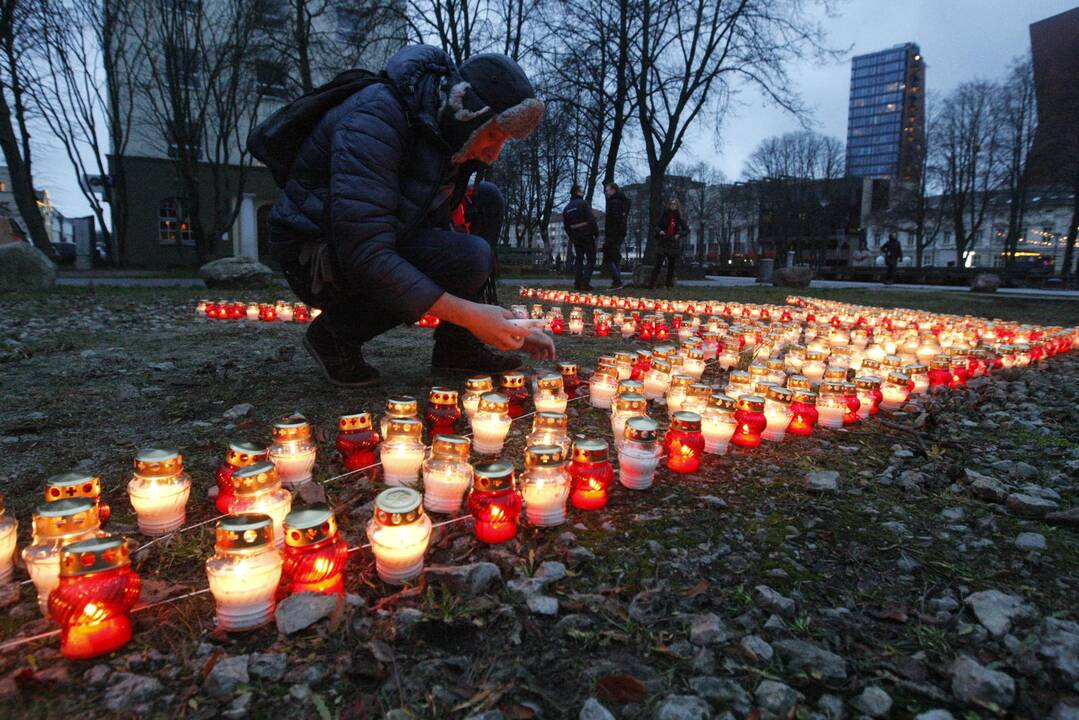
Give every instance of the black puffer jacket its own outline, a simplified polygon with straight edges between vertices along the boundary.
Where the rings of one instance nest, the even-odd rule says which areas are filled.
[[[431,46],[410,46],[395,54],[386,65],[388,81],[369,85],[329,111],[299,148],[283,190],[269,218],[273,255],[286,266],[298,264],[303,246],[326,240],[322,230],[325,220],[332,229],[331,264],[339,291],[359,292],[405,314],[408,319],[418,319],[444,291],[428,277],[396,253],[395,242],[401,234],[425,226],[446,227],[450,213],[466,189],[471,169],[454,166],[450,161],[453,151],[439,127],[439,109],[444,87],[461,79],[448,55]]]

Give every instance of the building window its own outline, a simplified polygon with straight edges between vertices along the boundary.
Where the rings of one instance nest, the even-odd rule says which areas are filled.
[[[354,42],[364,39],[370,18],[370,11],[362,7],[339,7],[336,11],[337,33],[339,40],[343,42]]]
[[[7,192],[6,183],[7,182],[1,181],[0,182],[0,192]]]
[[[189,217],[185,204],[180,199],[173,197],[162,199],[159,205],[159,245],[171,245],[194,246]]]
[[[259,61],[255,63],[257,88],[261,95],[279,98],[287,97],[287,89],[286,85],[287,75],[283,64],[269,61]]]
[[[270,30],[280,30],[282,26],[287,24],[289,17],[289,8],[283,0],[256,0],[255,21],[257,26],[263,29]]]

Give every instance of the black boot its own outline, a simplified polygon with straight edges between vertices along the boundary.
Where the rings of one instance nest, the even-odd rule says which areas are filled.
[[[515,355],[500,354],[492,351],[468,331],[459,326],[444,322],[435,329],[435,342],[432,352],[432,369],[436,371],[457,371],[481,374],[495,374],[517,369],[524,363]]]
[[[310,324],[306,331],[303,344],[330,383],[344,387],[357,387],[373,384],[380,380],[380,372],[365,361],[362,352],[362,343],[344,341],[336,337],[322,317],[318,317]]]

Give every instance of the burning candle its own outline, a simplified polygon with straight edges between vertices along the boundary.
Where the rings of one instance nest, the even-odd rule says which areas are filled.
[[[825,371],[825,361],[827,357],[826,353],[822,351],[806,351],[806,358],[801,367],[801,374],[808,378],[813,386],[817,386],[822,381]]]
[[[568,323],[568,330],[571,335],[583,335],[584,327],[584,322],[582,318],[575,318],[571,317]]]
[[[948,355],[941,354],[936,356],[932,359],[928,376],[929,384],[930,388],[941,387],[947,387],[951,379],[951,361]]]
[[[14,563],[13,559],[16,546],[18,521],[6,514],[2,496],[0,496],[0,586],[10,582],[13,572]]]
[[[131,638],[131,624],[129,612],[139,598],[141,586],[139,578],[131,569],[129,544],[126,539],[117,535],[83,540],[66,546],[61,550],[59,583],[48,599],[49,614],[61,627],[61,655],[70,660],[88,659],[112,652],[125,645]]]
[[[373,420],[370,413],[364,412],[340,416],[338,420],[338,432],[335,444],[346,470],[351,471],[372,467],[376,462],[376,453],[380,440],[379,434],[373,429]]]
[[[559,373],[562,378],[563,389],[569,399],[577,397],[582,382],[579,376],[577,363],[562,362],[558,364]]]
[[[672,415],[682,409],[682,406],[688,394],[688,388],[693,382],[693,378],[687,375],[681,374],[675,374],[671,377],[671,381],[666,394],[666,401],[668,414]]]
[[[613,404],[611,420],[612,435],[615,439],[616,447],[620,446],[623,436],[624,427],[627,420],[632,417],[647,416],[647,400],[643,395],[635,393],[628,393],[615,397]]]
[[[344,572],[348,559],[348,545],[339,532],[334,513],[327,505],[319,503],[290,512],[284,523],[285,545],[282,572],[290,593],[310,592],[344,595]]]
[[[277,472],[283,486],[290,489],[295,489],[310,481],[317,454],[317,446],[311,439],[311,427],[303,415],[294,415],[279,420],[274,423],[272,430],[273,443],[269,450],[269,458],[277,468]]]
[[[226,513],[235,496],[233,480],[233,476],[236,471],[259,462],[265,462],[268,458],[268,449],[254,443],[241,441],[230,443],[224,461],[218,467],[215,473],[215,479],[218,490],[215,505],[219,512]]]
[[[259,309],[259,320],[265,322],[274,322],[277,318],[276,308],[270,304],[260,304]]]
[[[704,350],[705,360],[708,361],[716,360],[721,349],[720,334],[713,330],[709,330],[701,334],[702,342],[702,349]]]
[[[623,433],[623,440],[618,450],[619,464],[619,481],[626,489],[641,490],[650,488],[653,484],[655,471],[659,463],[661,449],[657,442],[657,424],[646,416],[627,419]]]
[[[893,411],[901,408],[909,396],[910,391],[909,386],[909,377],[903,373],[895,372],[891,372],[886,378],[881,388],[883,398],[879,406],[881,410],[889,411]]]
[[[278,319],[284,322],[291,322],[294,318],[294,311],[292,305],[288,303],[279,303],[277,310],[277,315]]]
[[[671,382],[671,363],[664,357],[653,357],[650,364],[650,369],[644,374],[643,387],[645,397],[651,401],[665,396]]]
[[[905,366],[902,371],[909,376],[913,385],[912,394],[921,395],[928,392],[930,382],[929,379],[927,366],[919,363]]]
[[[556,445],[562,448],[564,457],[570,455],[572,443],[567,433],[568,417],[563,413],[556,413],[538,412],[533,417],[532,431],[526,439],[526,446],[539,445]]]
[[[753,388],[753,380],[748,371],[736,370],[730,372],[728,378],[728,383],[724,389],[724,393],[732,397],[736,398],[746,394],[752,394]]]
[[[702,434],[705,440],[704,452],[712,454],[722,455],[727,452],[729,442],[737,426],[734,416],[737,401],[724,394],[715,393],[710,395],[707,405],[701,413],[702,421]]]
[[[269,516],[273,522],[276,541],[279,547],[284,543],[283,526],[284,519],[291,510],[292,496],[290,492],[282,487],[277,470],[273,464],[268,462],[259,462],[234,472],[233,477],[235,496],[228,507],[228,513],[232,515],[249,514],[253,513]]]
[[[636,332],[636,323],[631,319],[626,319],[621,325],[620,330],[623,340],[627,340],[633,337]]]
[[[613,470],[608,458],[608,444],[602,440],[581,440],[574,443],[573,450],[573,457],[569,470],[572,484],[571,503],[575,508],[583,510],[595,510],[604,507],[608,501],[610,486],[613,480]]]
[[[734,415],[737,426],[731,440],[735,445],[746,448],[755,448],[759,446],[761,441],[761,436],[767,425],[767,420],[764,414],[764,399],[756,395],[743,395],[738,398],[736,411]]]
[[[433,438],[439,435],[454,435],[457,430],[457,424],[461,417],[462,413],[458,403],[458,394],[456,390],[443,387],[432,387],[429,392],[427,407],[425,413],[429,436]]]
[[[820,387],[820,393],[817,399],[818,425],[825,428],[834,429],[842,427],[844,417],[849,411],[842,383],[823,382]]]
[[[570,477],[566,468],[565,457],[560,446],[531,446],[525,450],[525,471],[521,477],[523,499],[525,504],[526,516],[530,524],[540,527],[556,526],[566,521],[566,505],[570,490]]]
[[[692,377],[695,382],[700,380],[704,373],[706,365],[704,349],[700,347],[691,347],[686,350],[682,368],[683,373]]]
[[[479,406],[481,395],[494,391],[493,381],[490,376],[471,376],[466,381],[466,389],[462,399],[462,405],[470,423]]]
[[[32,544],[21,551],[22,558],[38,594],[38,605],[43,615],[48,615],[48,595],[58,585],[60,572],[60,552],[64,545],[95,537],[100,533],[100,522],[97,508],[91,499],[83,497],[75,497],[38,506],[32,518]]]
[[[215,626],[224,631],[244,631],[260,627],[274,620],[275,595],[282,576],[283,560],[277,540],[274,521],[267,515],[256,513],[244,513],[223,518],[217,525],[215,532],[215,554],[206,561],[206,571],[210,590],[215,602]]]
[[[297,303],[293,305],[294,314],[293,319],[295,323],[305,324],[311,320],[311,316],[310,309],[304,303]]]
[[[515,537],[522,505],[522,499],[515,486],[513,467],[505,463],[478,464],[475,469],[473,485],[468,502],[470,512],[474,519],[476,538],[482,542],[489,544],[500,544]]]
[[[781,387],[785,384],[786,380],[785,364],[783,359],[779,358],[773,358],[766,361],[767,373],[766,380],[771,383]]]
[[[790,390],[772,385],[767,392],[764,405],[764,413],[766,420],[766,426],[761,435],[762,439],[772,442],[781,442],[785,437],[787,428],[793,416],[791,405],[793,396]]]
[[[591,378],[590,385],[590,403],[595,407],[603,409],[609,409],[617,388],[617,375],[605,369],[597,369]]]
[[[456,513],[460,510],[463,497],[472,482],[473,470],[469,462],[471,443],[468,438],[452,435],[441,435],[434,438],[430,455],[424,462],[422,467],[424,486],[424,506],[429,512],[448,513]]]
[[[383,582],[393,585],[405,584],[419,576],[423,569],[424,557],[430,538],[433,524],[424,511],[420,494],[411,488],[399,487],[385,490],[376,497],[374,515],[367,527],[367,534],[375,557],[377,574]]]
[[[537,382],[537,390],[533,400],[537,412],[565,413],[568,401],[568,394],[564,391],[562,376],[558,374],[548,374],[539,378]]]
[[[728,370],[739,362],[739,340],[732,341],[729,339],[724,342],[723,348],[719,353],[717,362],[720,368],[724,370]]]
[[[484,455],[496,455],[501,454],[505,438],[508,433],[512,420],[509,414],[509,400],[504,396],[497,393],[488,393],[482,396],[478,410],[472,419],[472,427],[474,436],[473,447],[477,453]]]
[[[511,418],[517,418],[525,413],[525,404],[529,396],[524,373],[517,371],[503,373],[500,386],[500,392],[508,401],[508,413]]]
[[[701,432],[701,416],[695,413],[679,411],[673,414],[671,418],[671,424],[664,438],[664,450],[666,454],[666,466],[675,473],[686,474],[694,472],[699,469],[705,441]]]
[[[847,411],[844,415],[843,420],[844,424],[851,424],[856,423],[859,419],[860,400],[859,400],[856,387],[854,383],[846,382],[841,383],[843,395],[847,406]]]
[[[51,502],[76,497],[87,497],[94,501],[97,507],[101,523],[106,524],[111,515],[111,509],[109,505],[101,501],[101,478],[91,473],[79,472],[70,472],[53,476],[47,479],[45,485],[45,502]]]
[[[385,484],[389,486],[414,485],[418,481],[420,468],[423,462],[425,448],[422,440],[423,424],[415,418],[395,418],[388,422],[386,440],[380,445],[380,459],[382,464]]]
[[[628,352],[617,352],[614,357],[615,359],[615,367],[617,374],[619,380],[626,380],[631,378],[635,359],[635,354]]]
[[[791,435],[806,436],[811,435],[813,426],[818,422],[818,413],[816,408],[817,394],[811,390],[799,388],[792,390],[792,401],[791,405],[792,415],[791,421],[786,431]]]
[[[880,402],[883,398],[880,388],[881,382],[879,378],[875,376],[863,376],[855,379],[855,383],[858,393],[859,406],[858,413],[859,418],[864,419],[878,412]]]
[[[390,422],[395,419],[419,419],[418,406],[418,402],[415,397],[403,395],[388,398],[386,404],[386,413],[380,421],[380,433],[383,439],[387,437]]]
[[[183,524],[186,516],[185,509],[191,488],[191,479],[184,471],[182,455],[176,450],[154,449],[143,449],[137,455],[135,461],[135,472],[128,486],[129,499],[136,513],[140,533],[151,536],[160,536],[179,529]]]
[[[702,414],[707,406],[709,398],[713,392],[713,388],[709,385],[702,383],[693,383],[687,389],[685,398],[682,403],[680,410]]]
[[[256,303],[250,303],[246,306],[245,313],[246,320],[255,321],[259,320],[260,314],[259,305]]]
[[[645,349],[641,349],[636,352],[631,374],[631,380],[643,381],[651,367],[652,359],[652,352]]]

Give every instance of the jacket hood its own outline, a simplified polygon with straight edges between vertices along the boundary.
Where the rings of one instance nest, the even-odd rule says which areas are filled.
[[[400,50],[388,60],[385,70],[387,77],[394,83],[404,104],[412,117],[440,136],[439,115],[449,89],[461,81],[459,72],[449,56],[440,49],[427,45],[411,45]]]

